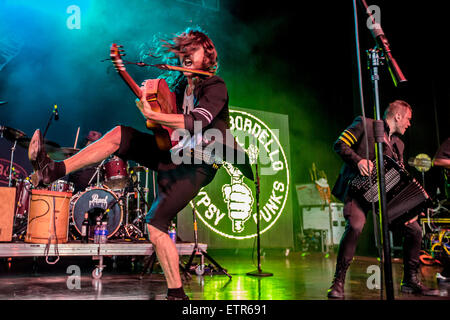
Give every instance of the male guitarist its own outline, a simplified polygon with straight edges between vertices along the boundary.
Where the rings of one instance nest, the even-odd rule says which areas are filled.
[[[176,164],[172,161],[171,152],[159,149],[154,135],[138,131],[134,128],[123,126],[116,126],[99,140],[83,149],[73,156],[63,161],[52,161],[44,151],[42,135],[38,129],[34,134],[29,148],[29,157],[35,169],[35,173],[32,178],[34,185],[46,185],[62,176],[86,166],[102,161],[112,154],[126,160],[133,160],[157,172],[157,196],[146,217],[149,236],[165,275],[168,287],[167,300],[189,300],[183,288],[179,270],[179,255],[175,245],[168,234],[169,223],[197,194],[202,187],[210,183],[214,177],[218,168],[216,164],[203,162],[199,164],[195,162]],[[164,52],[167,57],[176,57],[180,67],[187,69],[177,77],[168,77],[169,86],[174,88],[178,113],[167,114],[153,111],[147,100],[143,98],[136,103],[145,119],[172,129],[185,129],[192,135],[200,138],[200,142],[206,142],[194,129],[200,127],[202,133],[209,129],[214,129],[225,137],[229,117],[227,88],[224,81],[215,74],[218,64],[217,50],[211,40],[203,31],[188,29],[168,41],[163,41]],[[204,76],[199,73],[189,72],[189,69],[208,71],[213,76]],[[146,98],[145,82],[141,89]],[[233,147],[239,149],[235,142]]]
[[[349,195],[349,183],[356,175],[368,176],[373,169],[374,164],[370,161],[375,160],[375,141],[373,129],[374,120],[358,116],[351,125],[344,130],[334,144],[334,151],[343,159],[344,163],[332,192],[337,198],[344,202],[344,209],[343,213],[346,220],[346,227],[339,246],[335,273],[332,285],[328,291],[328,298],[344,298],[344,288],[346,272],[353,258],[359,237],[366,221],[366,211],[362,209],[358,201]],[[399,228],[404,238],[403,250],[404,274],[401,286],[401,291],[407,293],[417,293],[425,295],[435,295],[439,292],[426,287],[418,280],[419,254],[422,238],[422,231],[416,218],[407,222]],[[410,105],[404,101],[397,100],[389,104],[384,115],[384,128],[385,134],[383,148],[383,153],[394,159],[402,166],[404,145],[397,135],[403,135],[409,126],[412,115],[412,110]],[[369,151],[369,160],[366,156],[366,147]],[[366,125],[366,133],[364,131],[364,121]],[[368,141],[366,145],[366,134]]]

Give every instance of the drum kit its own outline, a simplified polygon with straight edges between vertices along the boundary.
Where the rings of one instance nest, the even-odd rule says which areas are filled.
[[[146,231],[144,217],[149,208],[149,183],[151,178],[155,183],[155,173],[149,173],[148,168],[138,165],[130,166],[130,162],[113,155],[85,171],[89,173],[87,187],[77,188],[77,180],[71,181],[70,176],[66,176],[46,187],[50,194],[67,194],[71,195],[69,206],[68,235],[72,241],[81,239],[81,229],[85,213],[88,212],[90,225],[94,226],[98,220],[107,221],[108,239],[145,240]],[[31,139],[27,137],[22,131],[8,127],[0,126],[0,136],[14,143],[11,151],[10,170],[8,182],[10,187],[16,187],[16,201],[14,217],[13,240],[20,240],[25,239],[29,218],[34,214],[30,212],[30,203],[32,199],[33,190],[37,189],[31,183],[29,177],[20,177],[14,171],[13,166],[14,152],[17,145],[28,148]],[[57,143],[44,139],[45,148],[50,158],[54,160],[63,160],[77,153],[80,149],[60,147]],[[89,229],[89,239],[93,240],[93,228]]]

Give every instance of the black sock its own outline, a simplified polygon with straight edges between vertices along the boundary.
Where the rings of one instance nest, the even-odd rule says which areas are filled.
[[[183,287],[179,287],[181,288],[168,288],[168,290],[167,295],[170,296],[181,298],[185,297],[186,295],[184,291]]]
[[[58,175],[62,175],[60,176],[62,177],[66,175],[66,168],[64,162],[65,161],[55,161],[55,166],[57,169]]]

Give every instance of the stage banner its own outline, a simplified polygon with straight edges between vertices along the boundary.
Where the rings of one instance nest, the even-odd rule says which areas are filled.
[[[260,183],[259,203],[260,217],[261,247],[266,248],[293,248],[293,224],[290,170],[290,152],[288,115],[236,107],[230,107],[230,131],[249,156],[255,178],[257,160]],[[178,216],[178,236],[184,241],[193,241],[194,237],[193,220],[193,211],[195,208],[198,224],[198,242],[207,243],[209,248],[253,248],[256,242],[257,230],[257,199],[255,182],[245,178],[239,170],[229,163],[225,163],[218,171],[214,180],[200,191],[198,195]]]

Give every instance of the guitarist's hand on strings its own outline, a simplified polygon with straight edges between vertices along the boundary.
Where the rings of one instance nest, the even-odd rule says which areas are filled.
[[[147,96],[146,81],[144,81],[141,86],[142,96],[141,100],[136,99],[136,104],[138,108],[146,119],[152,120],[155,112],[152,110],[150,105],[146,99]]]
[[[136,100],[136,104],[138,108],[141,112],[145,119],[147,119],[147,128],[149,122],[154,124],[158,124],[175,129],[184,129],[184,115],[182,114],[172,113],[170,114],[153,110],[151,104],[146,100],[147,94],[147,80],[142,83],[142,85],[140,88],[142,93],[142,97],[140,100]]]
[[[373,169],[373,165],[372,161],[368,161],[367,159],[363,159],[359,161],[357,165],[360,173],[363,176],[369,176],[369,173],[371,173]]]

